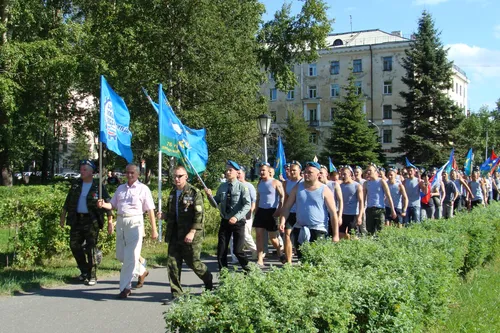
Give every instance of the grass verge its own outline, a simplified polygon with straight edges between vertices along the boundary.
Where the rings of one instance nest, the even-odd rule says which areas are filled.
[[[430,333],[441,333],[445,332],[456,333],[489,332],[491,333],[500,332],[500,317],[497,312],[500,307],[500,257],[496,257],[492,262],[469,273],[468,277],[458,288],[456,297],[457,302],[451,310],[450,315],[442,326],[434,328]]]
[[[0,295],[4,296],[8,295],[12,295],[18,292],[26,292],[45,287],[51,287],[64,284],[78,283],[75,278],[79,273],[74,260],[71,255],[54,257],[49,260],[44,261],[43,265],[39,266],[23,267],[11,266],[13,257],[12,246],[9,247],[9,234],[12,238],[14,230],[0,229]],[[150,267],[155,266],[162,266],[166,265],[167,253],[167,247],[164,243],[160,243],[150,240],[146,240],[143,247],[142,256],[146,258]],[[119,273],[121,264],[115,259],[114,253],[110,253],[104,257],[102,262],[98,269],[98,278],[114,275]],[[206,235],[202,251],[202,256],[214,255],[216,252],[217,236]],[[9,267],[7,267],[7,258],[9,258]]]

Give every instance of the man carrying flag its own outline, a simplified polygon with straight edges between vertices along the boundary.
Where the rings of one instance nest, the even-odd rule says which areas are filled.
[[[287,179],[287,175],[285,170],[286,160],[283,144],[281,138],[282,137],[278,137],[278,144],[276,156],[275,173],[275,178],[280,180],[282,181]]]

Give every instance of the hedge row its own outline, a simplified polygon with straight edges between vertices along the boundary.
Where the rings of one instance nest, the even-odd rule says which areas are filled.
[[[57,254],[70,256],[69,241],[69,226],[63,229],[59,227],[60,212],[70,185],[68,182],[49,186],[40,186],[0,187],[0,228],[17,227],[17,236],[12,240],[16,254],[16,264],[23,265],[41,264],[45,260]],[[205,234],[216,234],[220,220],[218,212],[206,202],[205,207]],[[105,254],[115,250],[115,235],[108,236],[105,228],[100,232],[99,245]],[[163,201],[165,204],[169,194],[168,190],[162,191]],[[146,215],[146,232],[149,236],[150,224]],[[152,193],[156,204],[157,202],[158,192],[153,190]],[[163,223],[163,232],[166,227]]]
[[[224,271],[221,275],[220,286],[215,292],[205,292],[198,296],[187,295],[175,302],[165,316],[168,331],[182,332],[420,332],[446,318],[456,288],[463,274],[493,257],[499,251],[500,205],[495,204],[487,208],[460,215],[450,220],[435,220],[403,229],[386,228],[375,238],[366,238],[356,241],[345,241],[335,244],[327,240],[303,246],[304,257],[301,265],[273,269],[265,274],[256,269],[246,276],[240,273]]]

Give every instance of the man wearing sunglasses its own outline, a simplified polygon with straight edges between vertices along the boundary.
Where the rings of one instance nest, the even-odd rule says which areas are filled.
[[[181,296],[184,292],[181,285],[181,281],[182,261],[203,281],[206,289],[209,290],[213,289],[212,275],[208,270],[206,265],[200,260],[203,238],[204,204],[202,192],[188,183],[188,175],[186,169],[182,166],[177,166],[174,170],[174,186],[171,190],[165,209],[162,215],[158,212],[158,218],[162,217],[167,221],[165,241],[168,245],[167,270],[169,278],[171,290],[173,298]]]
[[[249,271],[248,260],[243,250],[245,238],[245,234],[246,214],[250,211],[251,205],[250,196],[248,188],[237,179],[237,175],[241,168],[235,161],[228,160],[226,164],[226,169],[225,174],[227,182],[220,185],[214,198],[219,207],[221,218],[221,222],[218,235],[218,240],[217,255],[219,270],[228,266],[227,256],[230,239],[233,237],[233,252],[244,271]],[[213,192],[209,189],[205,189],[206,193],[211,196]]]
[[[273,246],[276,250],[279,258],[281,255],[281,250],[278,235],[278,226],[277,219],[284,202],[284,190],[281,182],[272,178],[270,171],[272,169],[269,163],[265,162],[260,163],[260,173],[261,179],[257,187],[257,205],[255,213],[254,227],[256,230],[257,259],[257,263],[260,267],[264,266],[263,260],[264,258],[264,232],[267,230]]]
[[[320,169],[320,165],[316,162],[307,162],[304,174],[304,181],[300,182],[293,188],[284,205],[280,218],[280,225],[284,225],[285,221],[289,216],[291,207],[296,203],[296,217],[297,221],[292,232],[292,236],[298,246],[307,241],[312,242],[318,239],[326,237],[327,233],[324,221],[326,220],[329,212],[331,218],[331,222],[333,233],[332,238],[334,242],[338,242],[339,240],[337,211],[335,205],[333,194],[329,188],[318,180]],[[297,248],[297,254],[300,260],[301,255],[300,250]]]

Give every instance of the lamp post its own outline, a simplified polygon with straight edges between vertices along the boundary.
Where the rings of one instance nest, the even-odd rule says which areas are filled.
[[[257,118],[258,122],[257,122],[259,130],[263,137],[263,150],[264,162],[267,162],[267,136],[269,132],[272,118],[269,115],[263,114]]]
[[[379,142],[381,142],[381,128],[371,120],[368,120],[368,123],[376,127],[378,131]]]

